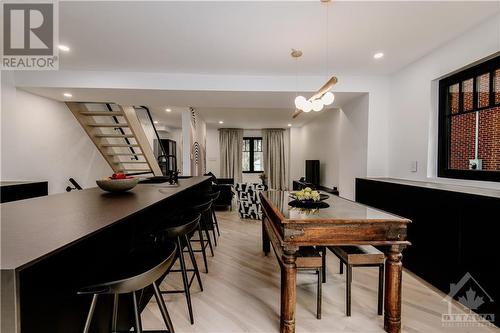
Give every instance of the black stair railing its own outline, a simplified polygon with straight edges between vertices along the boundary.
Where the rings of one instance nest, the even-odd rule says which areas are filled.
[[[125,131],[120,127],[116,127],[115,130],[118,130],[123,136],[125,133]],[[106,108],[107,106],[108,111],[112,112],[113,111],[111,105],[108,103],[106,103]],[[116,116],[112,116],[113,119],[116,124],[119,124],[119,121],[117,117]],[[133,147],[129,147],[130,150],[132,154],[136,154],[136,153]],[[139,159],[137,155],[133,155],[135,156],[131,157],[131,160],[137,160]],[[124,138],[124,139],[127,144],[131,144],[130,140],[128,138]]]
[[[159,147],[161,151],[158,155],[158,163],[161,169],[164,176],[168,176],[171,182],[177,182],[178,173],[177,168],[177,161],[175,155],[167,155],[166,150],[160,137],[155,125],[150,111],[147,106],[140,106],[140,108],[146,111],[152,127],[155,133],[158,143]],[[173,165],[173,170],[170,170],[170,165]]]

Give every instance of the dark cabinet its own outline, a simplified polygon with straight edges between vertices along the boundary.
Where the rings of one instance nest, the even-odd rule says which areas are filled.
[[[404,184],[374,179],[357,179],[356,180],[356,201],[377,208],[411,219],[412,223],[408,227],[408,240],[413,244],[403,252],[403,266],[447,294],[450,290],[450,284],[458,282],[466,273],[470,273],[480,285],[496,301],[485,305],[480,311],[490,311],[495,314],[495,324],[499,325],[500,309],[500,289],[497,284],[500,279],[500,252],[497,245],[498,239],[498,225],[500,221],[500,198],[496,196],[481,195],[415,185]]]

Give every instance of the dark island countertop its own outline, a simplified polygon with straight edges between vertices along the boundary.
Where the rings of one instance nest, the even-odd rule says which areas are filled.
[[[35,263],[41,259],[88,237],[93,234],[187,189],[206,181],[210,178],[202,176],[183,179],[179,179],[179,186],[173,187],[163,184],[139,184],[129,192],[118,194],[107,193],[98,188],[94,188],[7,203],[0,204],[1,218],[1,270],[20,270]]]

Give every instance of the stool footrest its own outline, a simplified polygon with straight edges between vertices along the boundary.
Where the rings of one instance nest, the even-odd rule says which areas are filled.
[[[143,333],[172,333],[167,330],[142,330]],[[114,331],[111,333],[129,333],[132,331]]]
[[[185,290],[160,290],[160,293],[163,294],[184,293],[185,293]],[[188,288],[190,289],[196,275],[197,274],[193,273],[190,278],[188,284]],[[170,272],[182,272],[179,270],[170,270]],[[194,272],[194,269],[187,269],[186,271]]]

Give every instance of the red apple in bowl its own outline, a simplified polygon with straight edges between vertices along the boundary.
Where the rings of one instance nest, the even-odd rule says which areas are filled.
[[[115,173],[111,176],[106,179],[98,180],[96,182],[97,184],[102,190],[110,192],[124,192],[129,190],[135,187],[140,179],[129,176],[127,176],[123,173]]]

